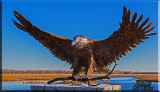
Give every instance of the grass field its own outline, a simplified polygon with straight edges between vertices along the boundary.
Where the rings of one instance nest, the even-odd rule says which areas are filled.
[[[54,78],[61,77],[67,77],[72,75],[70,74],[2,74],[2,82],[15,81],[26,81],[31,80],[29,81],[34,80],[34,81],[37,80],[50,80]],[[158,82],[158,74],[113,74],[110,76],[133,76],[139,80],[149,81],[154,82]],[[103,76],[106,74],[93,74],[90,76]]]

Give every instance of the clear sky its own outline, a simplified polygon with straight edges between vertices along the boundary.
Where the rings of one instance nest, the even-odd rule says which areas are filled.
[[[80,34],[85,36],[90,39],[97,40],[102,40],[109,37],[113,32],[119,28],[119,23],[122,19],[122,13],[124,4],[131,12],[131,17],[136,11],[138,14],[138,18],[142,13],[144,16],[142,21],[149,17],[150,18],[149,23],[152,19],[154,24],[155,28],[152,32],[158,33],[158,0],[153,0],[153,2],[111,2],[111,0],[106,2],[103,1],[99,2],[92,2],[91,0],[88,2],[62,2],[64,1],[58,2],[11,2],[7,1],[2,2],[2,68],[5,69],[38,70],[38,69],[43,70],[69,70],[71,65],[58,59],[51,55],[48,50],[32,37],[26,33],[16,28],[11,19],[16,19],[13,14],[14,9],[21,14],[27,19],[31,21],[33,25],[35,25],[39,28],[53,34],[63,37],[72,39],[76,35]],[[134,49],[125,56],[119,60],[116,69],[128,71],[158,71],[158,35],[152,36]]]

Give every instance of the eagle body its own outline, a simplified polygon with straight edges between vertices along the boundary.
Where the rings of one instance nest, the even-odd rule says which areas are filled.
[[[73,76],[78,75],[82,67],[85,67],[86,73],[86,77],[88,77],[93,71],[93,63],[95,66],[95,63],[93,57],[93,49],[87,38],[88,37],[86,37],[82,35],[78,35],[74,37],[73,36],[72,47],[73,45],[74,56],[73,71],[72,77]]]
[[[14,20],[13,21],[17,28],[26,32],[38,41],[45,47],[49,49],[50,53],[61,60],[61,61],[65,61],[71,65],[73,69],[73,73],[72,75],[73,77],[77,75],[81,71],[81,67],[84,67],[86,70],[86,77],[88,77],[93,72],[93,68],[101,68],[106,67],[114,62],[115,58],[118,60],[124,56],[126,56],[126,53],[128,53],[128,51],[132,51],[132,48],[135,48],[140,44],[146,39],[148,39],[151,35],[155,35],[157,33],[148,33],[151,32],[155,27],[156,26],[151,27],[152,23],[152,21],[148,24],[149,19],[150,18],[148,18],[140,24],[141,21],[143,17],[143,15],[141,15],[137,20],[137,13],[134,13],[133,17],[131,19],[130,16],[130,10],[127,10],[125,6],[124,5],[123,12],[122,21],[120,24],[120,28],[115,31],[114,31],[112,35],[107,38],[103,40],[98,41],[89,39],[86,37],[82,35],[78,35],[74,37],[71,39],[60,37],[56,35],[51,34],[38,28],[32,24],[29,20],[27,20],[20,14],[16,11],[14,11],[14,16],[18,19],[20,23],[19,23]]]
[[[86,76],[88,73],[89,72],[93,72],[91,71],[93,70],[87,71],[90,67],[92,70],[93,67],[93,60],[90,58],[93,58],[93,52],[91,48],[91,46],[89,46],[89,43],[87,46],[80,49],[74,48],[74,57],[73,72],[73,76],[79,73],[81,69],[81,67],[85,67],[86,69],[85,68],[86,72]]]

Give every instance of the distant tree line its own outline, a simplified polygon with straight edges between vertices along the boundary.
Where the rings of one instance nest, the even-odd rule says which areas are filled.
[[[1,74],[72,74],[72,70],[20,70],[6,69],[1,69]],[[158,74],[158,72],[139,72],[125,71],[115,70],[114,69],[113,74]],[[95,74],[105,74],[106,70],[100,71],[98,70],[93,73]],[[84,70],[80,70],[83,71],[80,73],[84,73]]]
[[[66,74],[72,74],[72,71],[62,70],[16,70],[6,69],[2,69],[2,74],[63,74],[61,73]]]

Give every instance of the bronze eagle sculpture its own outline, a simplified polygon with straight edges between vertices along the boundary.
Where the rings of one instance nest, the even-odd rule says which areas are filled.
[[[151,31],[156,27],[154,26],[150,28],[148,28],[152,25],[152,21],[146,26],[145,27],[146,23],[150,20],[149,19],[148,17],[143,23],[139,25],[139,24],[142,19],[143,15],[140,16],[136,22],[137,14],[135,12],[131,20],[130,19],[130,10],[127,11],[126,7],[124,5],[123,10],[122,24],[121,22],[118,30],[114,31],[114,32],[109,38],[102,40],[98,41],[89,39],[86,37],[82,35],[78,35],[74,37],[73,36],[73,40],[57,36],[49,33],[40,29],[33,25],[32,24],[29,20],[27,20],[20,14],[16,11],[14,11],[14,13],[15,17],[19,20],[20,24],[18,23],[14,20],[13,21],[17,28],[26,32],[37,40],[45,47],[47,47],[52,54],[53,55],[63,61],[65,61],[70,64],[73,69],[72,77],[73,77],[80,73],[81,67],[85,67],[86,71],[86,77],[89,77],[91,73],[92,75],[93,69],[93,67],[102,67],[110,65],[114,61],[115,55],[117,60],[124,55],[125,57],[127,52],[133,50],[130,48],[135,48],[135,47],[143,42],[143,40],[149,38],[149,36],[157,34],[155,33],[148,33]]]

